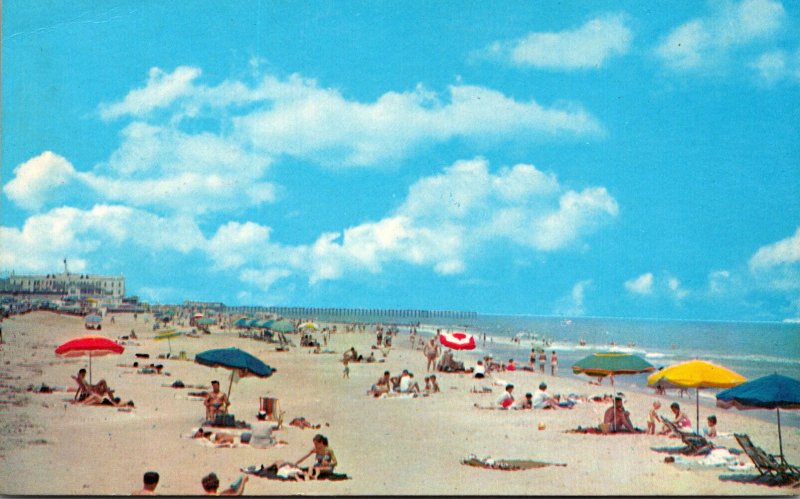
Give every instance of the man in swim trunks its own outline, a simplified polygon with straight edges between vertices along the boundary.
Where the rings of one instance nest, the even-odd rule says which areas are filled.
[[[427,365],[427,371],[434,371],[436,358],[438,357],[439,351],[434,339],[430,339],[430,341],[424,346],[423,353],[428,360]]]
[[[204,402],[206,409],[206,420],[213,420],[217,414],[224,414],[227,412],[227,408],[229,404],[226,394],[221,392],[219,381],[215,380],[211,382],[212,387],[212,391],[208,393]]]

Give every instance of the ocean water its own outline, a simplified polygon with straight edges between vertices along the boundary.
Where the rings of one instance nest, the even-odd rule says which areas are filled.
[[[475,318],[463,319],[430,319],[418,327],[422,332],[433,333],[439,328],[468,331],[476,336],[478,348],[470,352],[459,352],[457,358],[467,361],[467,365],[484,354],[492,354],[496,360],[505,361],[513,357],[518,364],[527,364],[531,347],[542,346],[544,337],[549,341],[547,373],[551,351],[557,351],[559,360],[559,374],[589,380],[585,376],[572,374],[571,365],[594,352],[619,351],[639,355],[658,368],[693,359],[705,360],[727,367],[750,379],[776,373],[800,379],[800,323],[690,321],[606,318],[562,318],[519,315],[515,316],[478,314]],[[647,391],[646,375],[616,376],[615,388]],[[408,331],[398,317],[365,316],[355,319],[367,323],[399,323],[401,333]],[[783,425],[800,428],[800,411],[781,411]],[[716,389],[700,390],[701,404],[714,406]],[[775,420],[775,411],[747,411],[770,422]],[[685,402],[687,409],[694,413],[695,392],[691,390]],[[516,337],[520,338],[519,343],[510,341]],[[586,342],[582,347],[579,343],[582,338]],[[336,318],[317,317],[323,320]],[[418,319],[409,319],[406,324]],[[399,342],[405,339],[402,333]]]

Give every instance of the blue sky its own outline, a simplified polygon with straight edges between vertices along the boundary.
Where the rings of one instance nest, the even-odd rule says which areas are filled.
[[[128,292],[153,302],[172,303],[190,299],[240,304],[473,310],[488,313],[738,320],[800,319],[800,6],[791,2],[746,0],[698,2],[211,2],[3,2],[2,61],[3,120],[0,271],[57,272],[66,256],[72,271],[125,274]]]

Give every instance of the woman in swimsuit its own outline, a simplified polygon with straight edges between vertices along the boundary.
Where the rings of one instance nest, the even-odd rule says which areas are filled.
[[[332,474],[337,462],[334,452],[328,445],[328,439],[319,433],[313,437],[314,448],[294,464],[298,465],[313,454],[315,455],[314,465],[310,471],[309,478],[312,479],[323,477]]]

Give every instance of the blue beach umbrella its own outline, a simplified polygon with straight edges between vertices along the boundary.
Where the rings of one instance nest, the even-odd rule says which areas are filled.
[[[243,317],[234,322],[234,326],[239,327],[245,327],[249,319],[245,317]]]
[[[195,356],[195,362],[211,367],[222,367],[231,370],[231,377],[228,392],[229,398],[233,379],[233,375],[238,370],[240,377],[253,376],[265,378],[270,376],[277,370],[269,366],[253,355],[237,348],[231,347],[232,348],[215,349],[202,352]]]
[[[780,409],[800,409],[800,381],[789,377],[777,374],[772,374],[739,385],[721,392],[717,394],[717,406],[725,408],[735,407],[740,410],[757,409],[776,409],[778,428],[780,455],[783,457],[780,415]]]

